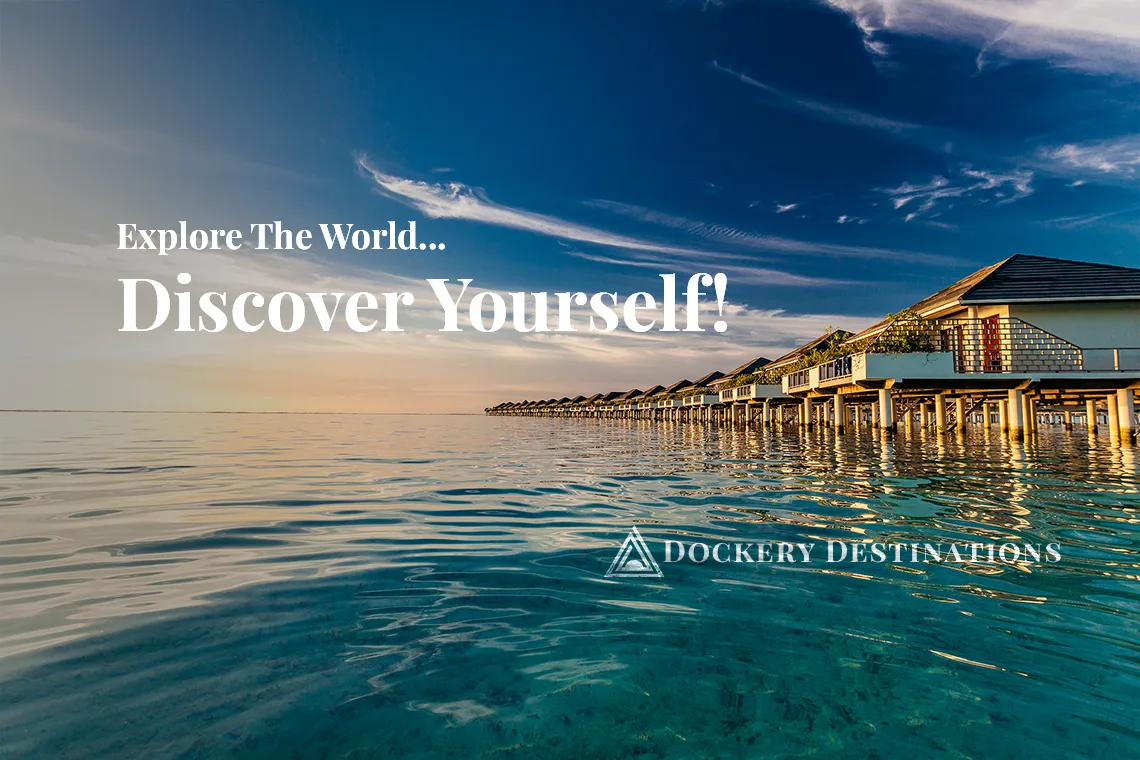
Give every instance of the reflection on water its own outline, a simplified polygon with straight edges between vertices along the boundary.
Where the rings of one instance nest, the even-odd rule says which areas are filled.
[[[1034,441],[1013,444],[998,433],[939,437],[916,429],[888,441],[862,428],[842,437],[638,422],[466,417],[7,414],[0,419],[0,756],[48,758],[287,757],[873,757],[920,752],[924,758],[1121,757],[1136,755],[1135,696],[1140,685],[1139,478],[1135,451],[1106,437],[1044,432]],[[604,574],[632,523],[658,548],[662,539],[1060,543],[1064,559],[1052,565],[668,565],[664,580],[606,580]]]

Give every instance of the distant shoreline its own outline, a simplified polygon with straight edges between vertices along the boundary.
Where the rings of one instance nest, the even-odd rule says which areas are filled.
[[[481,417],[486,416],[484,412],[426,413],[406,412],[361,412],[339,411],[266,411],[247,410],[243,411],[211,410],[110,410],[88,409],[0,409],[0,413],[71,413],[94,414],[197,414],[220,415],[325,415],[336,416],[343,415],[366,416],[476,416]]]

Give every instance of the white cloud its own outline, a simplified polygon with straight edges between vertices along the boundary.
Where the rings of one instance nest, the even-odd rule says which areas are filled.
[[[799,204],[795,203],[781,204],[777,203],[775,208],[777,214],[782,214],[793,210],[797,208]]]
[[[704,270],[711,272],[724,273],[733,282],[739,284],[774,286],[834,286],[846,283],[842,280],[793,274],[774,269],[757,266],[738,256],[736,260],[743,263],[728,263],[722,260],[715,263],[705,263]],[[644,256],[640,255],[622,259],[575,251],[567,251],[568,255],[595,262],[663,271],[671,271],[681,268],[698,266],[697,262],[689,262],[655,256]]]
[[[940,176],[935,176],[925,183],[919,184],[905,182],[896,187],[878,189],[890,198],[895,210],[908,209],[904,220],[909,221],[930,213],[949,199],[959,199],[972,198],[975,203],[985,203],[992,200],[1001,203],[1011,203],[1033,193],[1032,182],[1034,175],[1030,170],[1018,169],[1005,173],[991,172],[964,167],[956,181]]]
[[[761,91],[772,105],[786,109],[800,112],[818,119],[857,127],[894,133],[900,133],[919,129],[918,125],[882,117],[850,107],[826,103],[804,96],[786,92],[722,65],[713,60],[710,65],[715,70],[726,74],[751,87]]]
[[[806,255],[904,261],[943,265],[957,263],[953,258],[905,250],[806,241],[743,231],[726,225],[714,224],[659,212],[633,205],[609,201],[592,201],[591,205],[646,222],[681,230],[716,243],[728,244],[743,248],[781,253],[792,253]],[[727,255],[733,260],[739,261],[739,256]]]
[[[1140,206],[1133,205],[1110,211],[1080,215],[1059,217],[1046,221],[1046,225],[1063,229],[1075,229],[1089,225],[1108,219],[1123,215],[1134,215],[1140,210]]]
[[[633,238],[551,216],[505,206],[489,200],[482,192],[458,182],[443,184],[425,182],[386,174],[371,166],[366,157],[357,162],[384,194],[414,208],[429,217],[440,219],[457,219],[520,230],[551,237],[631,250],[690,255],[704,255],[704,251]]]
[[[862,32],[867,49],[878,57],[888,53],[882,32],[920,35],[975,44],[979,49],[979,66],[984,65],[984,56],[990,53],[1007,57],[1051,60],[1061,64],[1095,71],[1140,73],[1140,4],[1133,0],[823,0],[829,5],[849,15]]]
[[[1038,158],[1050,168],[1066,174],[1078,173],[1091,177],[1112,177],[1130,179],[1140,175],[1140,136],[1130,135],[1120,138],[1083,143],[1071,143],[1039,149]],[[1072,186],[1079,186],[1075,181]]]
[[[521,230],[565,240],[582,242],[633,252],[625,258],[577,252],[570,254],[591,261],[640,267],[653,267],[668,271],[707,271],[711,266],[726,273],[733,267],[749,282],[770,285],[798,285],[834,283],[839,281],[797,275],[770,268],[757,268],[764,259],[744,258],[741,254],[660,243],[619,234],[551,216],[505,206],[492,201],[480,192],[460,183],[437,184],[398,177],[381,172],[362,159],[360,165],[386,195],[409,205],[430,217],[464,220]],[[811,242],[746,232],[728,226],[695,221],[631,205],[606,201],[591,201],[589,205],[646,222],[682,231],[724,247],[786,253],[874,259],[891,259],[930,263],[947,263],[951,259],[907,251]]]

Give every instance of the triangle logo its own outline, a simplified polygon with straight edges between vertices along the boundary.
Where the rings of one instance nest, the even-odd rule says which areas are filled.
[[[633,527],[618,551],[605,577],[622,577],[663,578],[663,573],[637,529]]]

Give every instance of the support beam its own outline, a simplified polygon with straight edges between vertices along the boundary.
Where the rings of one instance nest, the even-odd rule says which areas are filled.
[[[966,429],[965,397],[959,396],[955,398],[955,414],[956,420],[955,425],[957,430],[962,431]]]
[[[1089,432],[1096,432],[1098,424],[1097,419],[1096,403],[1095,399],[1086,399],[1086,423]]]
[[[1007,415],[1009,434],[1012,440],[1019,440],[1023,438],[1024,434],[1024,425],[1025,405],[1024,392],[1019,389],[1012,389],[1008,391],[1008,408]]]
[[[938,433],[943,433],[947,430],[946,415],[946,400],[944,396],[940,395],[936,395],[934,400],[935,412],[935,422]]]
[[[837,433],[843,433],[845,426],[846,411],[844,401],[842,394],[837,393],[833,398],[834,426]]]
[[[883,432],[890,434],[894,432],[894,418],[893,401],[889,390],[881,388],[878,392],[879,422]]]
[[[1119,389],[1116,393],[1117,411],[1119,430],[1122,442],[1131,444],[1135,430],[1134,390],[1130,389]]]
[[[1112,436],[1118,436],[1120,432],[1120,425],[1118,401],[1115,394],[1108,396],[1106,400],[1107,406],[1109,431]]]

